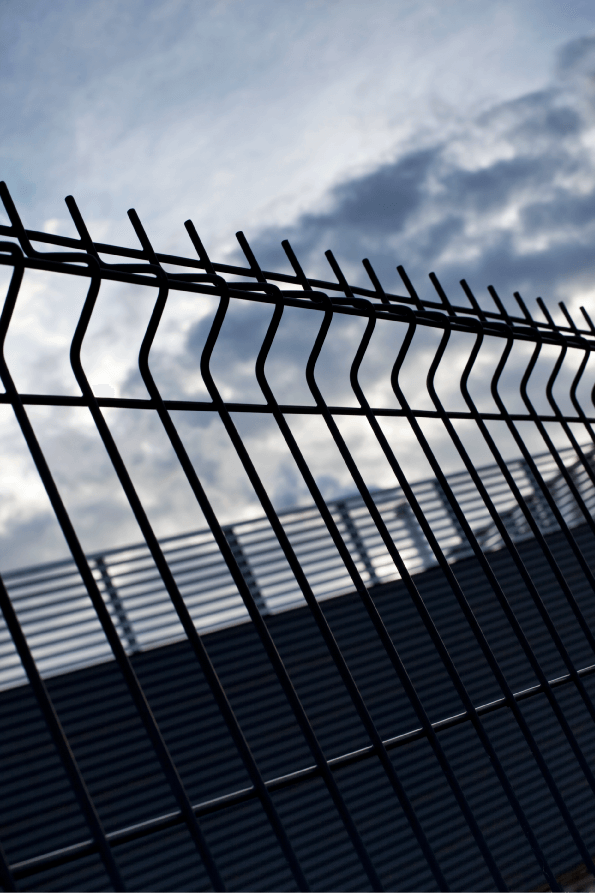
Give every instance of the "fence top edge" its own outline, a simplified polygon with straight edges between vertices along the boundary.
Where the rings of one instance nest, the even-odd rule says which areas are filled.
[[[355,298],[363,298],[374,306],[376,313],[382,317],[402,307],[408,309],[420,324],[436,325],[438,321],[425,318],[424,314],[444,316],[456,330],[464,329],[466,320],[498,334],[497,326],[514,330],[515,336],[535,340],[537,332],[547,340],[563,337],[567,340],[591,343],[595,333],[590,329],[582,329],[575,325],[552,324],[551,320],[528,319],[503,312],[449,303],[448,307],[441,300],[433,301],[410,294],[406,296],[362,287],[349,285],[348,289]],[[38,242],[72,250],[76,252],[87,252],[83,240],[35,230],[23,230],[21,236],[32,242]],[[341,294],[332,299],[335,311],[360,315],[365,311],[349,305],[353,298],[345,298],[345,284],[312,278],[307,280],[311,288]],[[317,309],[323,309],[311,300],[312,292],[304,292],[299,276],[271,271],[263,271],[259,274],[268,282],[292,285],[293,300],[300,296],[299,303]],[[26,267],[54,270],[88,276],[92,273],[62,259],[53,260],[50,253],[24,257]],[[94,241],[93,246],[95,253],[139,261],[147,264],[147,274],[151,270],[144,250]],[[101,278],[155,286],[160,284],[153,271],[150,276],[118,270],[116,264],[98,269]],[[204,271],[206,266],[200,259],[156,252],[155,257],[158,263],[189,268]],[[256,280],[257,274],[250,268],[212,262],[215,273],[241,277],[245,280]],[[172,279],[164,270],[170,288],[208,293],[216,290],[211,286]],[[235,295],[234,288],[238,283],[228,282],[232,296],[254,301],[275,301],[273,296],[249,292]],[[10,243],[19,246],[19,235],[13,226],[0,225],[0,235],[15,241]],[[4,265],[14,262],[0,255],[0,263]],[[344,301],[348,306],[337,306],[335,301]],[[285,293],[286,302],[292,303],[291,297]]]

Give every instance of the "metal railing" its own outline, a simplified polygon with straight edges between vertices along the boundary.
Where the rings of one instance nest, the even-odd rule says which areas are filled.
[[[43,678],[113,657],[73,559],[68,559],[5,572],[3,578],[38,667]],[[146,543],[137,543],[86,556],[127,653],[179,640],[185,635]],[[160,547],[172,571],[197,630],[202,633],[249,620],[248,613],[209,528],[159,540]],[[266,515],[222,527],[260,614],[265,615],[304,605],[305,601]],[[318,601],[350,592],[354,586],[315,505],[279,511],[278,515]],[[376,586],[401,578],[360,495],[327,501],[332,518],[354,558],[359,573],[368,586]],[[400,487],[370,492],[409,573],[414,575],[438,564]],[[473,554],[448,503],[432,479],[412,483],[411,488],[446,558],[451,563]],[[448,484],[469,521],[477,541],[485,553],[503,548],[503,539],[466,471],[446,475]],[[477,469],[512,542],[521,542],[533,536],[497,465]],[[561,529],[523,459],[515,459],[508,463],[508,469],[535,517],[540,531],[545,534]],[[585,520],[549,453],[532,457],[569,528],[575,528]],[[0,617],[0,688],[25,683],[26,677],[6,626]],[[595,490],[587,470],[568,448],[559,453],[592,518],[595,514]],[[582,447],[592,466],[595,455],[593,444]]]
[[[574,644],[561,636],[542,588],[526,567],[519,543],[530,537],[591,655],[595,655],[593,624],[577,594],[579,583],[595,593],[593,561],[593,405],[584,406],[578,395],[595,342],[595,328],[586,311],[580,327],[562,303],[563,323],[555,322],[543,300],[538,302],[544,318],[535,320],[517,293],[520,316],[509,313],[491,286],[492,309],[483,308],[464,282],[468,305],[455,306],[431,273],[436,298],[422,299],[400,266],[405,296],[386,293],[368,260],[363,263],[372,287],[350,286],[331,252],[326,253],[335,281],[309,280],[287,241],[282,243],[294,274],[262,272],[243,234],[237,234],[247,267],[212,263],[190,221],[185,224],[197,256],[191,259],[156,252],[134,211],[128,213],[141,247],[131,249],[94,242],[73,199],[66,199],[79,239],[25,230],[5,184],[0,191],[11,225],[0,227],[0,263],[12,271],[0,321],[0,343],[3,347],[26,269],[84,278],[89,287],[70,348],[71,365],[80,390],[78,397],[18,392],[2,350],[0,374],[5,390],[0,401],[11,406],[77,568],[69,607],[65,607],[65,579],[56,570],[55,597],[62,604],[50,626],[46,589],[36,605],[8,574],[12,598],[2,585],[0,601],[8,634],[48,727],[81,811],[80,829],[59,848],[22,855],[3,831],[0,881],[7,890],[52,870],[62,889],[77,888],[71,867],[93,856],[104,873],[96,883],[124,890],[131,871],[125,846],[144,837],[161,841],[164,829],[185,826],[208,884],[217,890],[238,885],[229,866],[237,842],[215,851],[204,829],[210,815],[238,804],[255,804],[264,816],[288,871],[284,885],[309,890],[313,883],[289,813],[281,808],[278,792],[299,791],[315,779],[323,786],[351,855],[361,870],[360,888],[383,889],[394,882],[382,875],[387,830],[354,813],[338,780],[343,766],[377,766],[437,889],[459,888],[467,857],[480,858],[482,888],[506,889],[511,867],[496,849],[444,737],[451,728],[464,727],[478,744],[488,766],[483,773],[507,803],[506,827],[526,842],[535,871],[555,890],[561,870],[518,783],[504,767],[505,756],[487,730],[486,717],[493,714],[514,725],[570,842],[564,869],[579,861],[594,874],[592,829],[544,755],[544,744],[526,717],[525,704],[545,702],[568,759],[581,775],[582,798],[593,804],[595,776],[559,692],[572,689],[592,727],[595,709],[587,684],[595,668],[595,659],[580,663]],[[83,661],[111,653],[176,807],[127,827],[105,828],[103,800],[94,798],[43,679],[73,611],[81,610],[71,627],[78,637],[101,629],[102,644],[69,658]],[[186,638],[249,779],[246,787],[193,803],[133,665],[134,650],[150,642],[149,596],[155,597],[156,640],[163,634]],[[127,583],[115,553],[86,556],[27,412],[34,405],[87,408],[145,540],[143,556]],[[218,591],[210,622],[223,622],[226,592],[230,622],[243,617],[250,624],[284,696],[311,762],[279,778],[265,777],[205,645],[195,606],[208,603],[225,564],[229,588]],[[208,524],[208,531],[190,535],[189,542],[158,540],[103,411],[113,406],[156,414]],[[279,651],[266,613],[294,603],[302,598],[369,743],[330,759],[321,745],[293,677]],[[139,355],[139,372],[150,396],[145,399],[96,397],[81,361],[81,349],[103,282],[131,283],[151,289],[156,299]],[[324,595],[350,588],[357,596],[416,722],[407,734],[384,736],[327,619]],[[263,518],[229,527],[219,521],[171,416],[174,409],[216,413],[261,505]],[[212,296],[218,303],[200,362],[208,400],[164,400],[151,372],[151,348],[172,291]],[[377,584],[398,576],[461,707],[461,712],[434,723],[376,603]],[[237,298],[269,304],[273,313],[255,364],[263,403],[227,402],[216,385],[210,363],[228,308]],[[266,412],[278,428],[316,508],[277,513],[232,415],[243,412]],[[286,307],[312,313],[320,326],[305,369],[313,406],[278,404],[265,365]],[[417,584],[430,564],[443,582],[501,695],[478,703],[471,693]],[[407,784],[393,749],[410,748],[423,739],[468,835],[453,867],[448,844],[439,844],[423,814],[423,773]],[[477,574],[535,676],[535,686],[515,692],[460,583],[459,570],[467,553],[477,562]],[[287,421],[288,414],[316,414],[325,425],[353,482],[355,497],[327,503]],[[316,365],[335,315],[361,318],[365,327],[351,367],[350,382],[356,405],[328,406],[317,382]],[[393,326],[398,336],[390,382],[398,408],[371,406],[358,379],[377,321]],[[505,552],[522,583],[525,601],[537,614],[566,672],[551,679],[488,556]],[[371,493],[335,419],[342,416],[356,417],[374,437],[398,483],[398,490]],[[402,371],[416,330],[435,329],[440,339],[426,381],[432,409],[415,410],[403,391]],[[436,374],[454,332],[465,332],[474,339],[459,382],[465,410],[447,410],[437,394]],[[379,420],[398,417],[413,434],[434,478],[412,486]],[[468,390],[482,344],[494,338],[502,352],[489,385],[496,409],[481,411]],[[523,410],[510,412],[500,390],[514,344],[528,343],[531,354],[517,379]],[[439,422],[464,467],[461,475],[447,476],[422,426],[426,418]],[[544,345],[557,349],[557,359],[547,379],[538,383],[548,411],[537,411],[528,386]],[[492,458],[486,468],[476,468],[456,426],[462,420],[471,425]],[[579,358],[569,391],[570,410],[560,409],[553,390],[568,357]],[[539,435],[547,453],[533,457],[521,428],[528,424]],[[201,569],[185,591],[184,550],[188,545]],[[509,463],[502,455],[503,431],[520,458]],[[550,532],[556,530],[573,571],[562,562]],[[135,618],[134,593],[143,592],[144,606]],[[169,599],[171,623],[163,619],[164,591]],[[268,884],[265,858],[260,866],[263,889]],[[134,563],[134,548],[120,557]],[[54,249],[45,253],[34,246],[46,243]],[[325,859],[336,859],[331,842]],[[585,531],[589,549],[576,536]]]

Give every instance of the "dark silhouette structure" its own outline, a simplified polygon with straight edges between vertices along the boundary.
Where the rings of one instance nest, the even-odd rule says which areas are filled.
[[[294,274],[263,272],[242,233],[237,234],[247,267],[212,263],[190,221],[186,225],[196,258],[157,253],[133,210],[128,213],[142,247],[130,249],[93,242],[73,198],[66,199],[79,239],[25,230],[4,183],[0,191],[11,225],[0,227],[0,262],[12,270],[0,321],[0,342],[3,346],[27,268],[83,277],[89,285],[69,354],[80,397],[20,393],[0,352],[1,401],[11,405],[72,556],[66,561],[6,573],[0,588],[1,630],[2,793],[0,882],[5,889],[259,889],[533,889],[545,884],[560,890],[564,872],[595,873],[594,775],[595,573],[595,446],[593,405],[579,398],[595,339],[595,327],[586,312],[579,326],[562,304],[559,324],[539,299],[543,319],[534,319],[518,294],[519,315],[509,313],[491,286],[492,309],[483,308],[464,281],[468,305],[454,305],[432,273],[435,299],[421,299],[401,266],[405,296],[386,293],[366,259],[371,288],[351,287],[330,251],[334,282],[308,279],[287,241],[283,245]],[[83,550],[28,415],[28,405],[87,407],[145,540],[140,544],[91,555]],[[106,418],[108,406],[155,413],[208,523],[208,529],[158,540]],[[139,355],[139,372],[150,396],[144,399],[96,397],[87,378],[80,353],[102,284],[107,279],[151,288],[156,300]],[[211,295],[219,301],[199,364],[209,400],[164,400],[151,372],[151,350],[170,291]],[[259,519],[229,525],[219,520],[172,418],[176,410],[217,413],[263,509]],[[273,312],[255,364],[263,402],[231,403],[218,388],[209,363],[229,307],[236,299],[265,302]],[[240,412],[266,413],[275,422],[311,496],[311,506],[277,512],[233,418]],[[313,405],[279,405],[265,365],[285,309],[291,306],[315,315],[319,329],[305,369]],[[317,382],[316,365],[333,319],[337,314],[362,318],[365,327],[349,375],[355,404],[329,406]],[[288,422],[288,416],[313,412],[326,426],[353,482],[353,496],[326,501]],[[399,408],[370,406],[358,374],[378,319],[394,328],[397,345],[390,380]],[[340,416],[356,416],[371,431],[398,483],[392,490],[370,491],[337,423]],[[427,327],[441,335],[426,382],[432,409],[415,409],[403,391],[402,370],[416,331]],[[438,396],[436,376],[453,332],[474,338],[459,383],[465,409],[449,410]],[[398,417],[415,436],[433,477],[414,484],[407,478],[381,420]],[[480,348],[488,341],[500,345],[500,357],[490,383],[493,409],[481,410],[470,392]],[[523,411],[511,411],[501,385],[513,347],[527,341],[532,352],[517,381]],[[446,474],[423,428],[426,418],[439,422],[460,459],[461,472]],[[457,426],[462,420],[471,426],[492,459],[482,467],[474,464]],[[552,373],[536,383],[532,376],[544,345],[558,350]],[[554,393],[566,362],[574,369],[566,407]],[[546,450],[533,455],[524,432],[529,424]],[[537,409],[532,387],[539,387],[548,407]],[[515,445],[516,459],[504,458],[504,438]]]

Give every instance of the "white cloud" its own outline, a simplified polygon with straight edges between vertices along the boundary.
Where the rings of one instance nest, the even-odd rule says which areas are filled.
[[[92,226],[110,220],[109,238],[129,240],[133,237],[123,212],[134,203],[162,246],[187,244],[180,222],[192,215],[208,243],[220,253],[235,229],[289,223],[296,215],[322,202],[330,186],[390,160],[409,146],[447,134],[480,109],[539,87],[547,80],[554,46],[586,26],[563,16],[555,3],[510,2],[482,5],[461,0],[446,3],[334,2],[285,6],[264,1],[241,4],[104,0],[81,5],[71,0],[26,21],[7,4],[1,9],[7,42],[0,63],[12,71],[11,87],[0,95],[6,111],[1,125],[8,181],[13,171],[16,192],[29,189],[30,214],[62,219],[61,197],[69,191],[78,196]]]
[[[141,5],[108,2],[64,5],[22,28],[6,6],[0,12],[16,29],[13,45],[0,64],[33,73],[17,88],[2,87],[4,141],[0,157],[15,181],[15,196],[29,226],[75,233],[60,204],[62,193],[75,193],[95,238],[137,244],[124,210],[134,204],[160,250],[192,250],[181,224],[190,215],[216,258],[235,253],[234,228],[246,228],[265,269],[280,265],[279,240],[288,234],[311,274],[328,268],[322,250],[332,246],[351,277],[363,278],[358,258],[370,254],[388,287],[395,282],[394,264],[403,260],[423,291],[427,271],[434,267],[451,291],[462,274],[479,287],[493,280],[502,294],[528,287],[557,298],[574,291],[577,301],[591,294],[594,172],[592,153],[594,135],[588,42],[566,49],[562,76],[548,83],[556,43],[584,32],[586,20],[562,21],[556,4],[547,5],[552,27],[535,24],[544,7],[529,2],[479,6],[462,0],[449,3],[325,2],[295,6],[168,2]],[[139,536],[87,411],[34,411],[47,453],[86,548],[105,547]],[[7,343],[7,358],[23,391],[79,393],[68,364],[68,349],[85,294],[84,281],[28,272]],[[91,383],[100,394],[145,395],[136,368],[139,345],[156,295],[152,290],[104,283],[84,346],[83,361]],[[160,428],[149,413],[112,411],[109,420],[160,536],[202,524],[201,518]],[[65,549],[13,424],[0,443],[1,534],[2,564],[37,562]],[[152,355],[155,376],[166,397],[205,397],[197,359],[214,311],[214,302],[176,293],[171,298]],[[225,522],[260,511],[219,422],[207,415],[176,415],[186,443]],[[269,313],[254,308],[228,317],[212,365],[224,395],[259,400],[252,367]],[[283,444],[259,415],[243,415],[238,423],[279,506],[308,498]],[[303,366],[315,338],[314,313],[280,331],[268,364],[279,398],[313,402],[303,383]],[[331,456],[328,434],[311,420],[292,421],[329,496],[352,488],[348,473]],[[325,350],[317,370],[325,393],[352,403],[346,371],[361,334],[355,325]],[[379,329],[361,374],[364,387],[376,405],[395,405],[388,381],[396,337]],[[393,482],[368,450],[364,429],[350,419],[342,426],[372,487]],[[424,466],[414,439],[388,423],[411,474],[422,474]],[[433,355],[422,336],[410,398],[428,403],[421,368]],[[453,399],[465,354],[461,351],[450,365],[452,383],[441,381],[446,399]],[[488,375],[494,355],[486,350],[479,365]]]

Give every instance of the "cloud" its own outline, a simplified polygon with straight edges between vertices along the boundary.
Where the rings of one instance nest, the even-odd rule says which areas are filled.
[[[487,307],[486,285],[492,282],[508,305],[517,287],[529,299],[540,293],[551,304],[563,297],[573,306],[594,295],[595,180],[593,94],[595,38],[582,38],[562,48],[555,80],[548,86],[487,106],[449,122],[446,132],[411,131],[405,140],[392,124],[381,131],[381,146],[317,171],[318,154],[303,158],[321,135],[310,131],[286,166],[271,164],[271,182],[265,182],[262,153],[274,114],[262,126],[242,131],[251,109],[240,82],[222,98],[222,120],[198,131],[207,118],[200,109],[190,123],[184,120],[187,98],[180,97],[158,126],[149,126],[161,107],[156,103],[131,112],[129,134],[119,118],[100,146],[108,161],[80,177],[110,233],[110,203],[121,200],[130,163],[118,173],[118,161],[128,152],[142,174],[133,186],[141,197],[148,182],[161,197],[148,211],[150,222],[163,212],[165,240],[171,238],[170,220],[184,216],[179,185],[171,192],[149,176],[151,159],[188,172],[192,161],[189,145],[199,153],[213,139],[208,152],[226,155],[221,167],[204,162],[202,180],[210,179],[201,219],[214,235],[229,221],[237,183],[246,183],[235,212],[265,270],[287,266],[278,243],[287,236],[310,276],[331,276],[323,251],[331,247],[351,280],[366,282],[360,258],[369,256],[386,288],[402,291],[394,266],[403,262],[420,292],[430,288],[426,274],[434,269],[454,301],[464,301],[457,281],[464,275]],[[47,449],[86,547],[117,545],[139,536],[100,446],[75,413],[55,413],[57,421],[46,425]],[[148,413],[111,413],[114,432],[161,536],[203,523],[163,434]],[[145,395],[135,362],[154,296],[121,286],[103,288],[83,354],[92,382],[122,394]],[[33,290],[25,295],[21,330],[14,329],[14,364],[36,382],[72,390],[72,376],[63,360],[83,298],[79,284],[68,296],[44,283],[45,302]],[[152,369],[165,397],[207,399],[198,361],[215,311],[214,302],[174,295],[152,351]],[[219,421],[210,413],[176,413],[181,434],[225,522],[260,510]],[[212,363],[216,381],[227,399],[263,401],[254,374],[254,362],[270,319],[271,307],[234,301],[219,336]],[[303,372],[321,320],[320,312],[287,309],[266,367],[280,402],[312,403]],[[4,554],[40,561],[56,554],[57,542],[41,495],[28,488],[26,473],[17,469],[9,513],[0,536]],[[308,499],[304,486],[275,428],[262,413],[234,417],[278,507]],[[336,318],[317,367],[318,380],[329,402],[354,402],[347,373],[362,333],[362,322]],[[328,497],[353,490],[353,483],[337,458],[328,434],[313,416],[290,421]],[[394,405],[388,375],[399,344],[392,330],[379,326],[361,376],[374,405]],[[71,95],[69,109],[77,109],[81,140],[96,164],[93,145],[100,121],[97,106],[101,78],[86,82],[88,102],[79,91]],[[373,452],[360,424],[345,422],[344,431],[371,486],[393,483]],[[424,374],[436,343],[432,332],[416,335],[412,398],[424,399]],[[396,432],[412,476],[424,473],[415,441]],[[466,347],[457,347],[444,390],[453,400]],[[158,50],[160,70],[179,45],[171,35]],[[342,124],[338,117],[336,133],[323,137],[325,163],[331,159]],[[135,70],[133,89],[122,98],[121,108],[132,109],[143,74]],[[297,127],[293,121],[273,154],[288,151]],[[243,152],[235,155],[230,137],[235,128],[246,135]],[[482,368],[487,379],[493,369],[494,355],[486,356]],[[170,5],[183,22],[189,7],[182,3]],[[364,119],[360,116],[345,140],[355,140]],[[16,448],[12,434],[1,445],[7,456]],[[292,184],[283,213],[281,183]],[[311,91],[313,78],[306,71],[300,90]],[[315,186],[298,195],[311,172]],[[324,100],[342,95],[332,83]],[[21,535],[30,537],[28,551],[18,542]],[[19,502],[19,480],[29,495]],[[69,316],[57,322],[67,299]],[[200,193],[195,178],[190,189],[195,199]],[[30,207],[43,207],[37,191]],[[187,58],[176,76],[189,72]],[[322,105],[314,120],[325,122]],[[121,58],[119,79],[129,62]],[[111,187],[100,195],[99,181]],[[224,6],[217,14],[228,23]],[[322,5],[328,16],[337,8]],[[128,227],[124,241],[134,241]]]
[[[253,236],[251,244],[264,268],[275,267],[280,239],[287,236],[310,275],[331,275],[322,254],[329,247],[356,280],[363,279],[359,259],[368,255],[389,288],[399,288],[394,266],[402,262],[423,291],[428,287],[426,275],[432,269],[450,286],[452,300],[461,300],[457,280],[465,275],[484,294],[485,285],[492,282],[510,304],[512,290],[519,289],[531,298],[540,293],[552,303],[564,297],[573,301],[595,277],[592,248],[595,234],[595,129],[593,81],[595,76],[595,38],[583,38],[562,48],[559,79],[547,89],[499,104],[470,121],[447,140],[406,153],[373,172],[341,184],[332,191],[329,211],[301,216],[290,228],[270,228]]]
[[[220,254],[236,228],[289,223],[299,214],[322,204],[330,188],[401,154],[404,147],[444,133],[495,101],[532,91],[547,79],[553,47],[594,21],[592,9],[573,19],[552,0],[504,0],[492,5],[459,0],[392,3],[388,0],[326,0],[289,6],[263,0],[248,3],[186,0],[92,0],[84,5],[72,0],[53,5],[24,0],[18,5],[0,2],[0,165],[30,225],[38,227],[40,219],[63,217],[62,196],[75,193],[91,226],[116,241],[135,241],[123,213],[134,204],[157,241],[189,250],[181,221],[192,215],[206,243]]]

